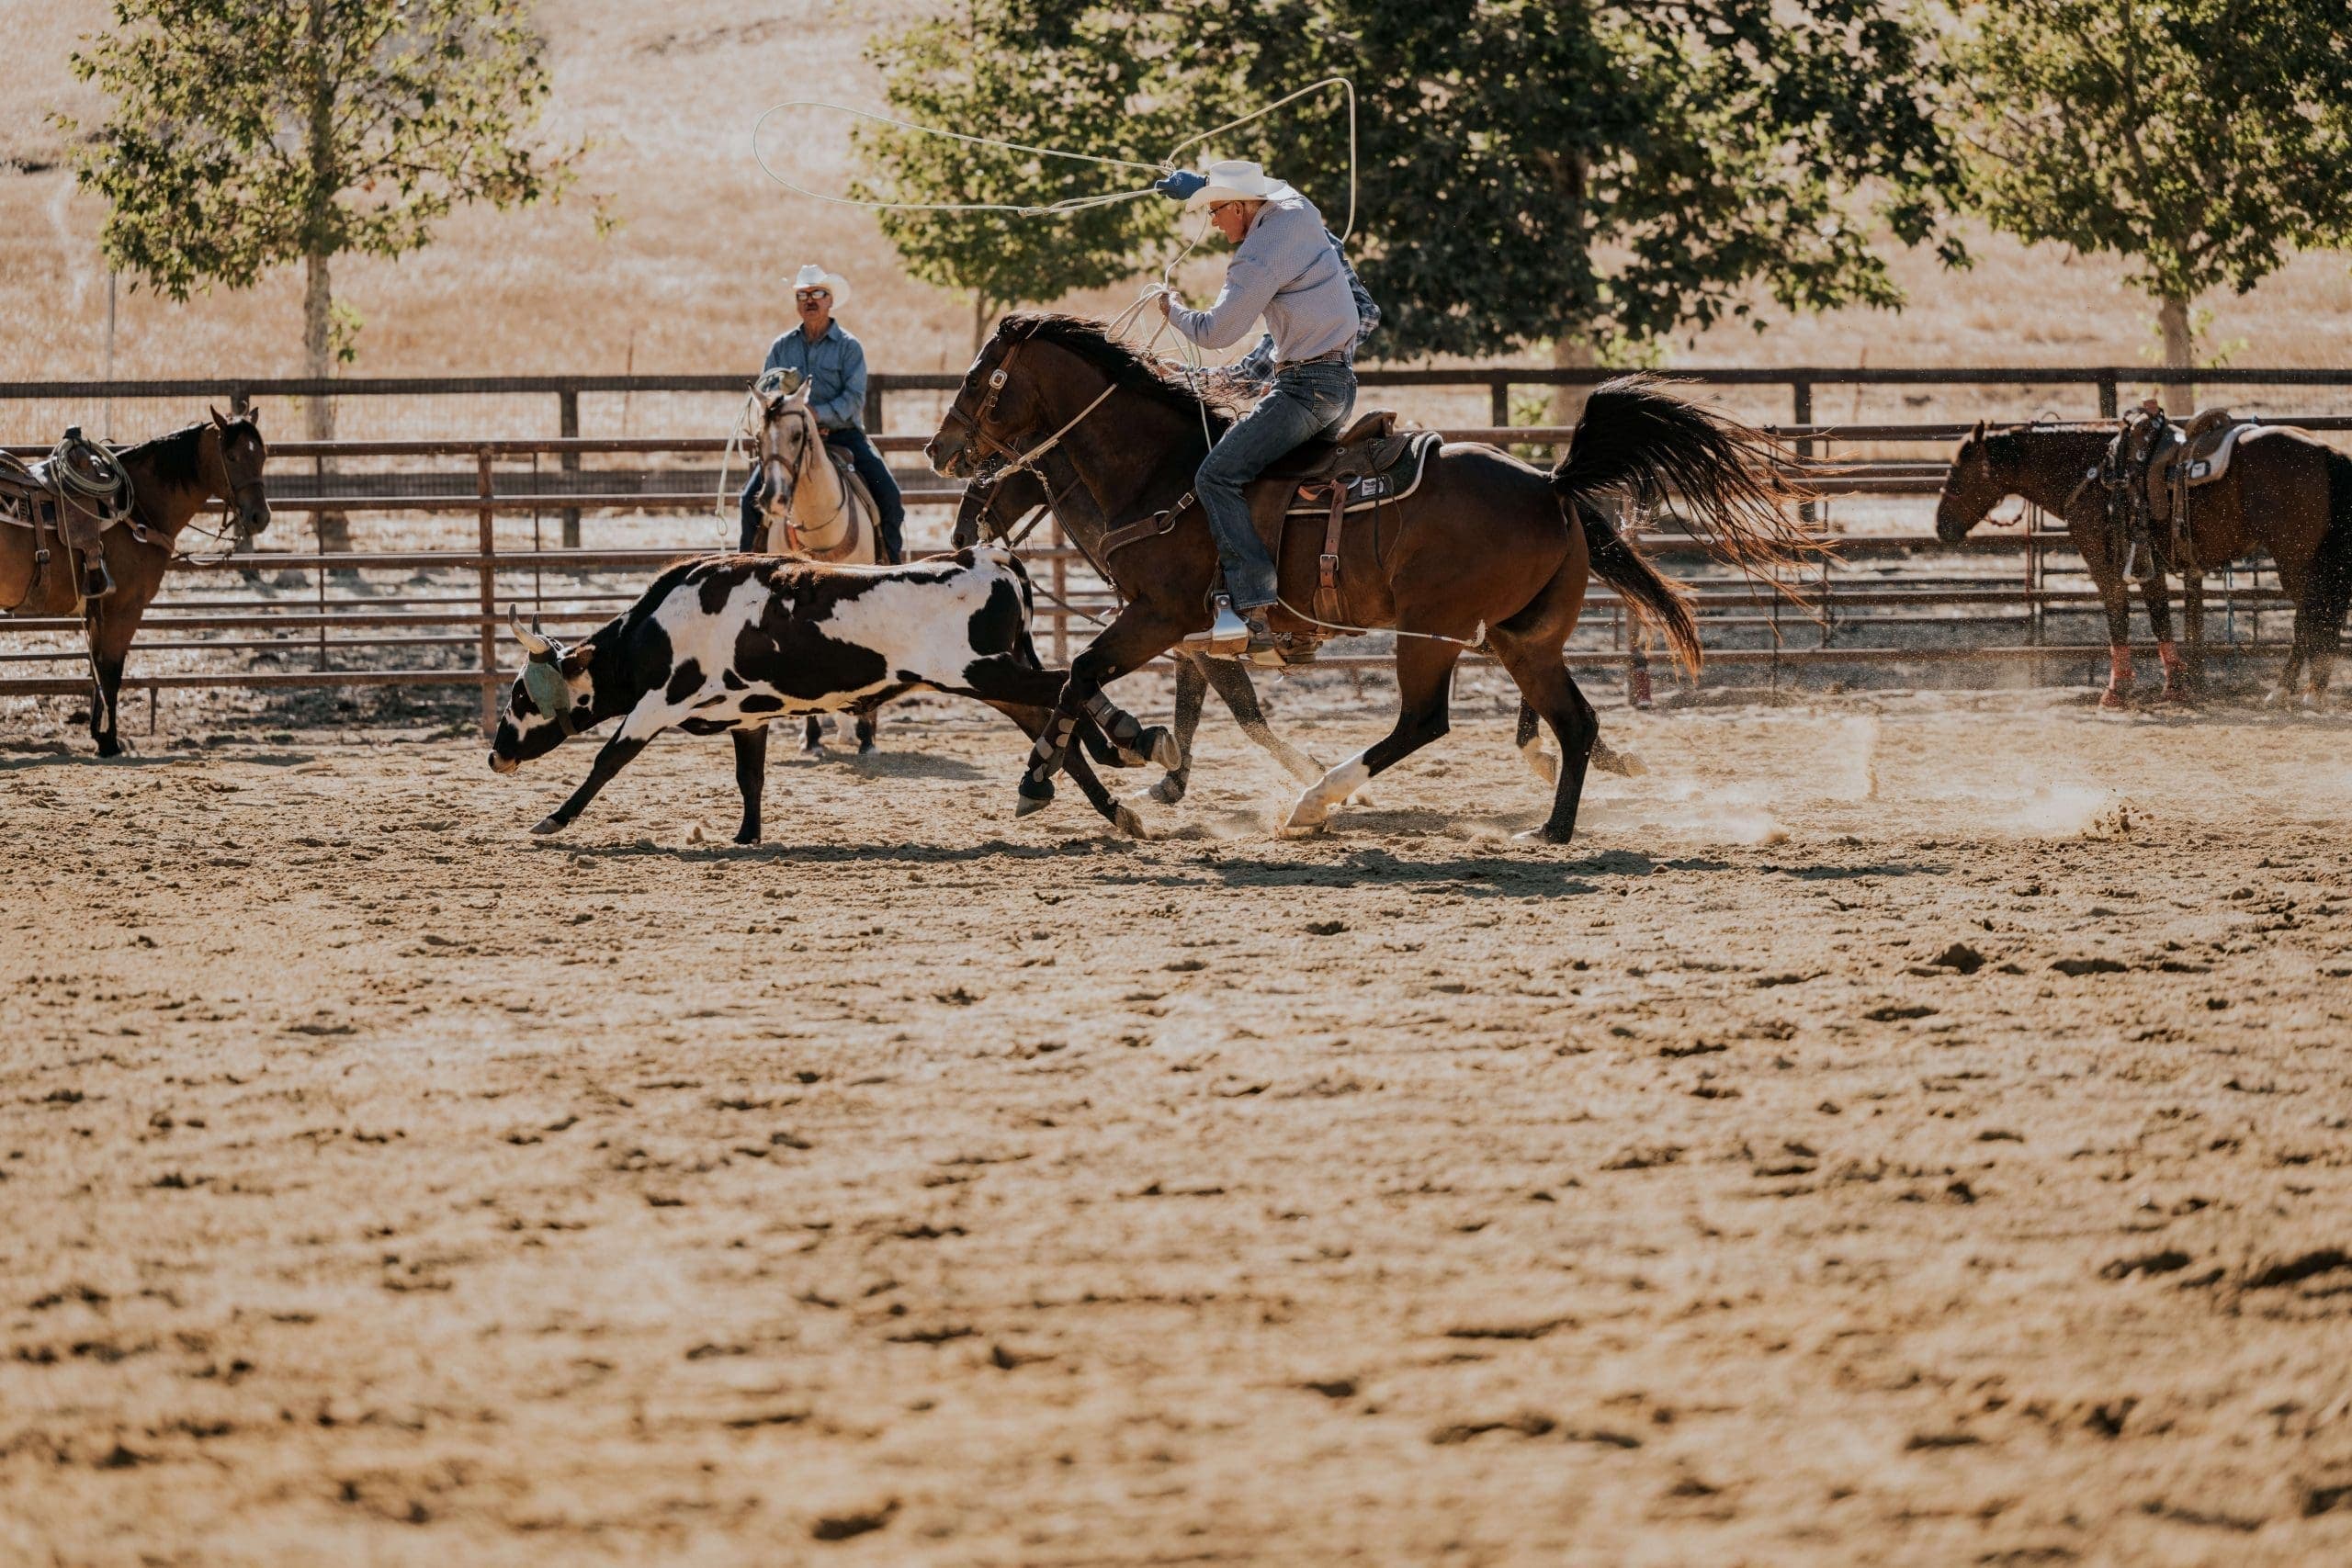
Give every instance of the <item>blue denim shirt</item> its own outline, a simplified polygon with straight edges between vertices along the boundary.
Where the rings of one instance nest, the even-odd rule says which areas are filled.
[[[810,405],[822,429],[861,428],[867,377],[862,344],[836,321],[830,321],[826,333],[812,344],[797,325],[775,339],[766,355],[763,370],[788,369],[799,372],[811,386]]]

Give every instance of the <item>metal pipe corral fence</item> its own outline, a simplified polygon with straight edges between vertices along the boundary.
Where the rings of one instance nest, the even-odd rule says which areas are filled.
[[[511,436],[419,435],[273,445],[272,512],[285,518],[332,513],[349,518],[358,548],[269,549],[179,563],[147,617],[125,686],[157,691],[212,687],[476,686],[490,723],[511,671],[499,667],[498,626],[507,604],[522,604],[559,631],[598,624],[633,599],[647,574],[680,556],[732,545],[732,514],[711,520],[722,436],[580,435],[582,395],[741,397],[743,378],[725,376],[478,378],[0,383],[0,429],[40,454],[50,433],[28,425],[79,402],[174,402],[181,423],[199,399],[248,408],[266,399],[334,395],[348,407],[424,398],[501,405],[543,399],[560,434]],[[1839,541],[1839,558],[1806,582],[1820,629],[1816,646],[1790,646],[1778,605],[1735,578],[1693,579],[1711,662],[1764,667],[1978,662],[2052,671],[2100,659],[2105,644],[2050,641],[2048,619],[2097,608],[2063,533],[2033,525],[1990,530],[1946,548],[1916,522],[1920,502],[1939,491],[1945,446],[1970,428],[1952,420],[1819,422],[1820,388],[2086,389],[2110,419],[2123,386],[2156,381],[2146,369],[2020,367],[1939,370],[1736,367],[1679,374],[1713,387],[1787,389],[1794,420],[1773,433],[1844,470],[1821,512]],[[1510,424],[1512,388],[1593,385],[1609,372],[1546,367],[1367,368],[1365,387],[1487,395],[1488,423],[1444,423],[1446,438],[1555,450],[1573,427]],[[0,616],[0,697],[86,693],[76,620]],[[1056,530],[1026,557],[1041,567],[1041,629],[1057,664],[1115,598]],[[2225,576],[2223,658],[2283,650],[2262,635],[2288,604],[2261,564]],[[1591,597],[1587,631],[1567,655],[1576,666],[1622,666],[1630,645],[1623,608],[1604,588]],[[2200,370],[2199,383],[2263,389],[2352,389],[2352,371]],[[910,471],[906,498],[927,525],[910,529],[917,545],[944,542],[937,519],[960,498],[960,486]],[[875,376],[868,386],[868,428],[878,428],[893,397],[953,391],[959,377]],[[2352,412],[2262,410],[2263,417],[2321,433],[2352,430]],[[1694,564],[1706,559],[1702,543],[1668,530],[1645,536],[1651,554]],[[1319,660],[1317,669],[1385,666],[1385,654],[1368,650]],[[886,455],[919,452],[924,435],[878,435]],[[1850,639],[1900,629],[1900,643]]]

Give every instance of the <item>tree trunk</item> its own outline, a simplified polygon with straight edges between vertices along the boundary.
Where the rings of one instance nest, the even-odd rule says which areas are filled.
[[[989,317],[991,313],[990,303],[986,295],[978,290],[975,290],[973,323],[973,350],[976,357],[987,342]]]
[[[314,254],[307,258],[304,310],[305,376],[314,379],[326,379],[332,375],[330,265],[327,255]],[[322,512],[313,515],[321,549],[327,551],[348,551],[353,547],[347,513]],[[313,395],[304,399],[307,440],[330,442],[334,436],[334,403],[331,398]],[[316,458],[314,471],[322,475],[334,470],[332,459]]]
[[[322,381],[332,376],[332,297],[330,237],[325,231],[336,186],[334,152],[334,85],[329,77],[325,0],[308,0],[306,28],[311,74],[307,147],[310,181],[303,331],[306,377]],[[330,398],[315,395],[304,399],[307,439],[330,442],[334,436],[334,404]],[[320,513],[313,519],[322,550],[347,551],[352,547],[347,515],[338,513]],[[333,470],[330,461],[319,458],[314,468],[321,475]]]
[[[2163,340],[2163,363],[2168,370],[2194,369],[2193,339],[2188,299],[2168,296],[2160,302],[2158,323]],[[2163,404],[2166,413],[2179,418],[2194,412],[2195,386],[2185,379],[2164,384]]]
[[[1591,389],[1587,385],[1557,385],[1553,390],[1547,422],[1555,426],[1571,425],[1579,419]],[[1598,362],[1590,342],[1580,336],[1564,336],[1555,340],[1553,346],[1553,364],[1560,368],[1587,368]]]

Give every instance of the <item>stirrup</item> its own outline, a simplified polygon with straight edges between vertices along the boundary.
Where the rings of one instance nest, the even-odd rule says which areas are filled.
[[[1228,657],[1241,653],[1250,648],[1252,638],[1251,625],[1234,610],[1229,596],[1219,593],[1215,599],[1216,615],[1211,626],[1205,630],[1188,634],[1183,640],[1187,647],[1216,657]]]
[[[82,571],[81,592],[85,601],[102,599],[110,595],[116,591],[117,586],[102,558],[86,562]]]

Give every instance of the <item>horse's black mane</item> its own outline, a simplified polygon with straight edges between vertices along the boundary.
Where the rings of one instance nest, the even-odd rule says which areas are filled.
[[[998,330],[998,336],[1012,342],[1040,340],[1067,349],[1105,372],[1115,383],[1196,421],[1204,412],[1212,436],[1222,434],[1232,421],[1232,410],[1218,398],[1196,395],[1182,374],[1110,337],[1102,322],[1062,314],[1022,313],[1006,316]]]
[[[208,483],[200,468],[200,443],[207,423],[200,422],[126,448],[119,456],[124,460],[140,459],[148,465],[154,479],[164,484],[180,488],[201,487]]]

